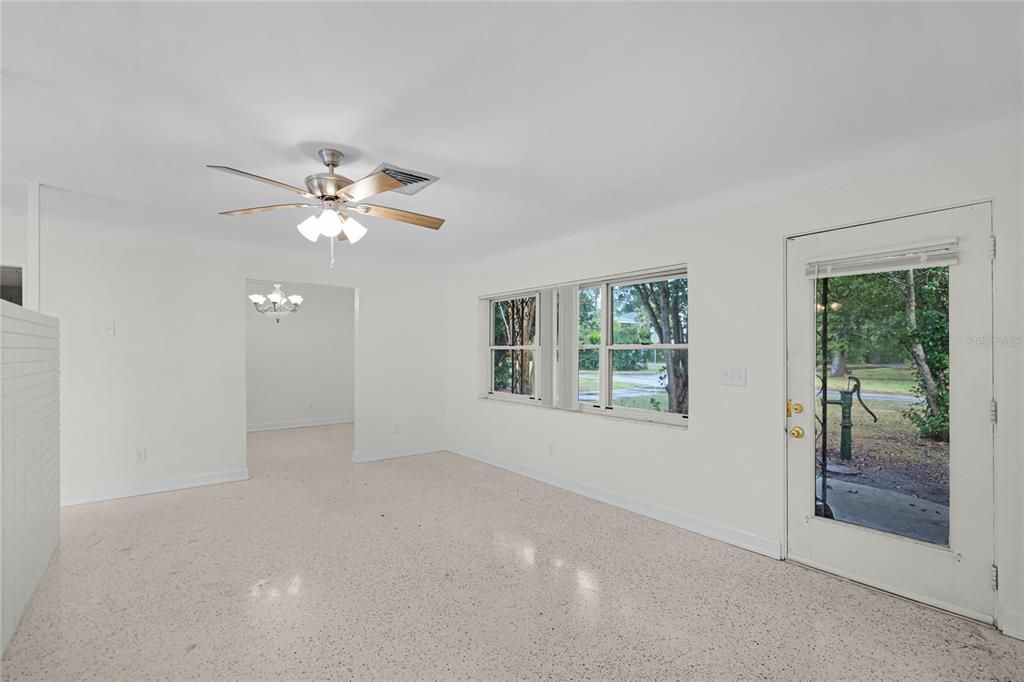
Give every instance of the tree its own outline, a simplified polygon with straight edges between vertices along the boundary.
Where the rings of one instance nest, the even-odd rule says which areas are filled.
[[[496,302],[493,307],[494,315],[494,346],[533,346],[536,332],[536,297],[526,297]],[[532,351],[519,349],[498,351],[494,364],[494,385],[496,389],[527,395],[533,391],[533,362]]]
[[[688,280],[684,278],[665,281],[636,284],[635,288],[648,318],[660,343],[686,343],[688,334]],[[664,350],[665,361],[666,391],[668,395],[668,412],[688,414],[688,369],[685,350]]]
[[[926,438],[949,441],[949,396],[948,377],[949,369],[948,268],[941,267],[903,272],[903,278],[892,278],[904,299],[907,329],[905,344],[912,357],[918,376],[918,388],[926,402],[926,410],[910,408],[906,413]]]
[[[904,416],[913,422],[924,438],[949,440],[948,372],[949,367],[948,346],[948,268],[938,267],[913,270],[833,277],[829,279],[829,301],[818,300],[820,314],[828,307],[829,323],[828,349],[831,375],[836,376],[837,364],[845,366],[846,362],[865,362],[875,364],[911,364],[915,370],[918,386],[917,391],[924,399],[924,405],[911,407]],[[818,367],[824,362],[820,345],[817,354]]]

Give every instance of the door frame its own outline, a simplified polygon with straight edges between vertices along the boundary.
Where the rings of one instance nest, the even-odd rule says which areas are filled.
[[[993,588],[993,612],[991,621],[987,618],[980,619],[972,615],[912,594],[895,592],[880,586],[865,582],[857,576],[790,557],[789,544],[789,459],[788,419],[783,408],[790,393],[788,364],[789,336],[787,320],[789,315],[789,266],[787,245],[790,239],[821,234],[954,209],[985,204],[989,206],[990,235],[994,238],[994,223],[995,197],[989,197],[899,213],[884,217],[871,218],[827,227],[784,233],[781,242],[783,275],[782,298],[782,332],[783,340],[781,356],[783,371],[783,379],[777,405],[780,416],[780,437],[782,444],[781,474],[783,503],[782,508],[782,529],[780,547],[780,559],[826,572],[890,594],[980,622],[990,623],[999,629],[1000,602],[998,584]],[[992,423],[993,434],[991,460],[993,475],[992,506],[993,541],[992,554],[994,563],[997,567],[1000,563],[998,534],[999,522],[998,477],[998,443],[997,434],[998,420]],[[993,338],[995,333],[995,262],[991,270],[990,293],[993,313],[989,333]],[[992,373],[993,399],[995,395],[995,348],[992,347]]]

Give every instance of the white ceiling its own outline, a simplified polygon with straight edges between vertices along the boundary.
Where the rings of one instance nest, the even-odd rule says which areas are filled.
[[[378,202],[448,218],[440,233],[366,217],[371,234],[354,249],[398,262],[458,265],[543,244],[552,249],[590,237],[678,224],[699,214],[790,195],[1019,140],[1021,110],[1021,5],[936,4],[476,4],[110,4],[2,3],[3,174],[149,207],[152,219],[136,227],[229,240],[254,240],[284,249],[314,249],[293,229],[302,213],[233,218],[215,215],[220,210],[292,201],[295,195],[204,168],[209,163],[230,165],[295,184],[319,168],[314,151],[325,144],[340,145],[351,157],[341,172],[356,179],[384,160],[441,176],[441,181],[415,197],[383,195]]]

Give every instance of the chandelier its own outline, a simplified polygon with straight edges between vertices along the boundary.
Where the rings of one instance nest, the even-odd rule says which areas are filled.
[[[279,323],[281,318],[298,311],[303,299],[300,295],[292,295],[285,297],[280,284],[275,283],[273,291],[266,296],[259,294],[251,294],[248,298],[253,304],[257,312],[266,315]]]

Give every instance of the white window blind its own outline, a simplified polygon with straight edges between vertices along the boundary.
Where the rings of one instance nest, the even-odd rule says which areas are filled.
[[[958,239],[953,239],[920,245],[910,246],[888,251],[877,251],[851,254],[812,261],[807,263],[805,273],[807,277],[812,279],[880,272],[889,272],[931,267],[955,265],[958,261],[959,245]]]

